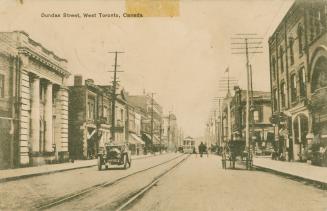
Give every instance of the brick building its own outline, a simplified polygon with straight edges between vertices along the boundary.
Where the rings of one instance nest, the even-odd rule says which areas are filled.
[[[39,43],[30,38],[27,33],[20,31],[12,32],[0,32],[0,128],[1,133],[0,144],[0,158],[1,168],[5,168],[18,166],[37,165],[48,162],[68,160],[68,149],[68,91],[66,85],[66,79],[70,74],[66,69],[67,60],[59,57]]]
[[[326,32],[327,26],[327,1],[323,0],[309,1],[297,0],[291,7],[269,40],[270,64],[270,73],[273,114],[272,121],[275,126],[275,139],[280,145],[280,152],[284,158],[288,157],[295,160],[307,160],[305,152],[309,150],[313,142],[320,143],[321,147],[326,148],[327,142],[327,82],[327,36]]]
[[[97,155],[99,144],[109,140],[111,136],[110,131],[111,123],[110,125],[111,102],[110,98],[111,98],[110,90],[94,84],[93,79],[87,79],[83,85],[82,76],[77,75],[74,79],[74,85],[69,87],[70,91],[69,108],[69,149],[72,158],[77,159],[93,158]]]
[[[250,134],[250,138],[252,139],[252,143],[257,151],[272,147],[273,143],[273,127],[270,121],[271,113],[271,98],[269,92],[257,91],[253,91],[251,103],[251,110],[249,122]],[[229,94],[224,100],[223,104],[222,113],[223,129],[220,131],[223,131],[223,139],[226,143],[227,141],[240,140],[245,140],[246,126],[246,90],[242,90],[238,87],[234,87],[234,95]]]

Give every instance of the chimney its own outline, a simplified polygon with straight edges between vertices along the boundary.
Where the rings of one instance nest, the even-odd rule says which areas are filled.
[[[75,75],[74,78],[74,86],[82,86],[83,84],[83,79],[82,75]]]

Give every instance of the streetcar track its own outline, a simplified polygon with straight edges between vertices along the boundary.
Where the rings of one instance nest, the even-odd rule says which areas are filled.
[[[124,203],[122,204],[116,209],[115,210],[119,211],[123,210],[128,207],[132,206],[132,204],[147,192],[159,182],[162,177],[169,173],[180,165],[188,159],[191,155],[188,155],[176,164],[169,168],[159,175],[154,178],[151,182],[142,188],[130,197],[126,199]],[[98,207],[95,208],[99,208],[99,205]]]
[[[56,199],[51,201],[50,203],[48,202],[35,206],[34,209],[41,210],[43,210],[51,208],[60,205],[64,203],[83,196],[84,195],[91,192],[107,187],[114,185],[120,182],[125,179],[126,179],[130,177],[141,173],[152,169],[163,165],[175,160],[185,155],[183,154],[170,159],[163,162],[147,168],[139,170],[127,175],[121,177],[112,181],[103,182],[84,189],[80,191],[78,191]]]

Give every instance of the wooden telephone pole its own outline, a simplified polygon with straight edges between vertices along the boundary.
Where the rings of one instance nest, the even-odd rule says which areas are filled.
[[[252,166],[252,156],[251,143],[249,127],[250,113],[250,90],[252,82],[249,81],[252,77],[252,72],[250,76],[250,69],[249,54],[254,54],[263,53],[262,51],[258,51],[258,49],[262,49],[262,46],[258,46],[262,44],[262,39],[264,38],[257,37],[257,34],[236,34],[235,37],[232,37],[232,40],[236,40],[236,42],[232,42],[232,46],[236,46],[231,48],[235,51],[231,53],[233,54],[245,54],[246,58],[247,83],[246,98],[246,145],[248,152],[247,164],[247,168],[250,169]],[[252,89],[251,91],[251,97],[252,95]]]
[[[117,58],[119,53],[123,53],[125,52],[120,52],[117,51],[113,52],[107,52],[110,53],[114,53],[115,55],[115,62],[113,66],[114,66],[114,71],[108,71],[114,73],[114,77],[112,83],[112,88],[113,86],[112,93],[112,105],[111,112],[112,110],[111,127],[111,136],[113,141],[115,141],[115,108],[116,100],[117,94],[116,96],[117,82],[118,84],[117,77],[117,72],[124,72],[122,71],[118,71],[117,68],[120,65],[117,65]]]

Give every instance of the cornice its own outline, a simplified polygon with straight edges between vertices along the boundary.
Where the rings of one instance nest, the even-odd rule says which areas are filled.
[[[27,55],[27,56],[37,60],[38,61],[54,70],[57,73],[66,77],[68,77],[72,74],[71,73],[63,68],[56,64],[55,64],[48,59],[34,51],[27,47],[18,47],[18,53],[22,54]]]

